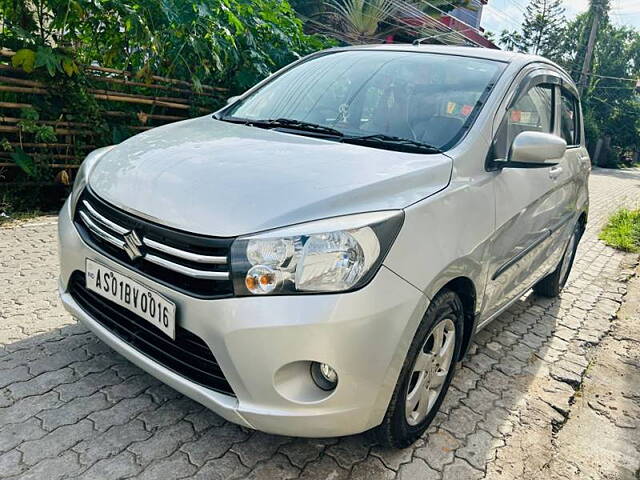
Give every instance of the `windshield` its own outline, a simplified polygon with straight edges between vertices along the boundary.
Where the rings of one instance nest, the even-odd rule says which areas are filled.
[[[343,51],[315,57],[285,72],[224,112],[222,119],[260,120],[279,119],[295,120],[331,128],[349,137],[381,135],[419,142],[444,150],[457,142],[471,122],[496,79],[506,64],[489,60],[449,55],[391,51]]]

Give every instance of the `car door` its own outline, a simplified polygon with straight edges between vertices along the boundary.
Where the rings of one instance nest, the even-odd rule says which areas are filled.
[[[565,85],[558,87],[559,95],[559,122],[560,134],[567,144],[565,159],[568,172],[567,176],[573,190],[575,205],[570,202],[569,206],[572,213],[576,213],[587,201],[586,197],[588,190],[588,178],[591,167],[589,155],[584,142],[584,131],[580,105],[577,90],[571,85]]]
[[[558,254],[558,242],[553,234],[559,227],[571,201],[571,194],[565,186],[570,183],[571,171],[566,165],[566,158],[562,158],[554,165],[531,168],[503,168],[494,172],[495,223],[496,228],[488,249],[488,277],[486,286],[483,318],[490,317],[527,289],[541,274],[549,270]],[[494,159],[506,158],[511,145],[518,134],[527,131],[558,134],[558,87],[562,82],[561,78],[548,68],[540,71],[533,71],[520,81],[499,125],[494,140],[491,154]]]
[[[556,111],[558,120],[556,124],[557,132],[567,143],[567,148],[563,159],[553,169],[555,198],[557,198],[557,203],[552,220],[550,230],[548,257],[542,268],[548,270],[555,268],[563,254],[568,240],[578,218],[580,201],[580,195],[587,192],[588,171],[590,170],[590,162],[588,153],[582,141],[582,129],[579,103],[576,89],[569,83],[564,82],[556,87]]]

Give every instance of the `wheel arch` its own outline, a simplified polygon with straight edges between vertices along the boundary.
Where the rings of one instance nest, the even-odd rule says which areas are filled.
[[[580,228],[581,230],[580,235],[584,234],[584,232],[586,228],[588,217],[588,213],[585,209],[580,215],[578,219],[578,224],[580,224]]]
[[[473,281],[468,277],[460,276],[450,280],[441,287],[439,291],[446,290],[452,291],[458,295],[462,303],[464,312],[464,324],[463,341],[458,361],[462,360],[470,345],[475,327],[475,322],[477,303],[477,290]]]

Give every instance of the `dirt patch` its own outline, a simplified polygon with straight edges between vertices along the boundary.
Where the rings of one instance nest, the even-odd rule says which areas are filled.
[[[565,462],[573,465],[575,472],[572,478],[585,478],[637,480],[640,467],[640,371],[640,276],[636,275],[629,283],[627,294],[608,335],[598,347],[591,366],[586,373],[581,394],[571,412],[571,416],[555,443],[556,451],[555,465]]]
[[[547,364],[541,360],[530,384],[526,403],[520,410],[520,424],[507,443],[509,447],[497,450],[495,463],[488,468],[486,479],[559,479],[638,480],[640,476],[640,268],[634,276],[634,270],[626,267],[618,280],[629,281],[623,302],[619,309],[609,320],[609,327],[603,330],[600,338],[583,342],[584,356],[581,368],[570,369],[566,374],[554,372],[552,368],[546,376]],[[597,304],[588,313],[596,319],[599,309]],[[571,365],[577,366],[578,358],[572,358]]]

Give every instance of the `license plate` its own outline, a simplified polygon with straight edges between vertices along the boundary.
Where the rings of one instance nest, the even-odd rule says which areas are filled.
[[[121,274],[116,272],[105,266],[86,258],[86,283],[88,289],[117,304],[129,310],[153,325],[175,341],[175,315],[176,307],[174,303],[158,293]]]

